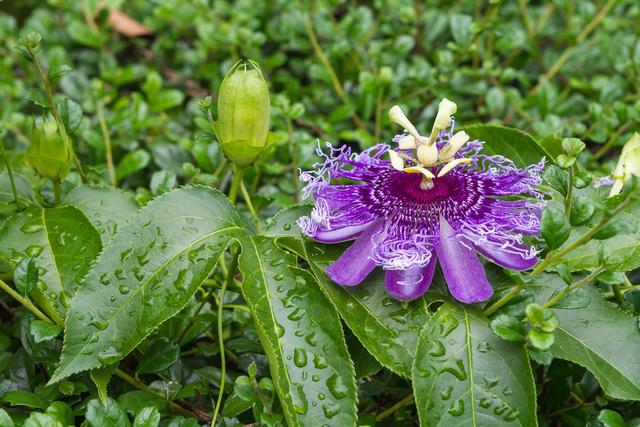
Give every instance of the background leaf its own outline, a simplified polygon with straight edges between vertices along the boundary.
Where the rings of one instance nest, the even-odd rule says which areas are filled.
[[[66,312],[66,308],[79,283],[88,271],[101,248],[100,236],[82,213],[77,209],[71,206],[46,209],[30,209],[10,218],[0,231],[0,259],[14,268],[23,258],[32,257],[40,270],[38,286],[32,291],[33,298],[48,315],[61,322]]]
[[[412,377],[416,404],[422,425],[466,425],[537,426],[536,409],[536,390],[527,353],[522,345],[507,342],[493,333],[485,316],[472,308],[457,304],[444,303],[426,324],[419,337]]]
[[[475,124],[473,125],[464,126],[463,130],[467,132],[472,140],[477,139],[485,142],[483,154],[490,155],[497,154],[502,155],[510,159],[519,167],[525,167],[538,162],[546,156],[548,160],[552,160],[556,158],[535,139],[527,133],[514,128],[496,125]]]
[[[100,187],[81,186],[77,187],[65,196],[64,201],[67,204],[73,205],[83,212],[99,233],[104,243],[112,237],[126,221],[130,217],[139,209],[139,206],[131,194],[111,187],[99,188]]]

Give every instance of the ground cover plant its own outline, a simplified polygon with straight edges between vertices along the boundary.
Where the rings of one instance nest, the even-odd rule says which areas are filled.
[[[398,426],[632,426],[640,424],[640,229],[640,4],[633,0],[583,1],[269,1],[3,1],[0,10],[0,426]]]

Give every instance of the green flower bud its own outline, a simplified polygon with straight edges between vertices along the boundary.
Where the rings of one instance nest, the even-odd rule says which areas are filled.
[[[270,145],[269,130],[269,119],[270,103],[268,87],[259,67],[255,62],[242,60],[236,63],[229,71],[225,77],[219,89],[218,100],[218,119],[214,128],[223,152],[228,159],[240,167],[244,167],[254,162]]]
[[[35,128],[32,133],[30,145],[25,154],[25,160],[38,174],[51,180],[57,182],[62,181],[68,174],[73,161],[73,156],[69,146],[64,142],[59,133],[55,121],[46,121],[40,126]]]

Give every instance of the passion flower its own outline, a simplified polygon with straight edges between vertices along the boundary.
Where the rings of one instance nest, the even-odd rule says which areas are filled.
[[[503,156],[482,154],[483,142],[471,140],[465,132],[454,133],[455,120],[449,115],[457,109],[451,101],[443,100],[430,138],[420,135],[398,107],[392,107],[390,118],[406,130],[392,140],[400,148],[395,152],[390,145],[381,144],[355,155],[348,147],[334,148],[328,143],[330,154],[316,150],[325,160],[316,164],[314,170],[301,173],[301,180],[306,183],[303,197],[314,196],[315,205],[310,216],[300,218],[299,223],[305,234],[322,243],[336,243],[355,239],[354,243],[325,271],[333,281],[344,286],[358,285],[377,265],[386,270],[385,285],[390,296],[402,301],[412,300],[424,295],[430,284],[438,261],[452,296],[461,302],[472,303],[486,300],[492,296],[493,291],[477,253],[505,268],[523,270],[531,268],[537,261],[535,248],[525,245],[522,237],[539,234],[541,212],[544,206],[541,193],[537,190],[544,161],[522,169]]]

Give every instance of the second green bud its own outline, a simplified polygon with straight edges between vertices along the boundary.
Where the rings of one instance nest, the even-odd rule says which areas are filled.
[[[214,128],[225,156],[238,167],[245,167],[253,163],[270,145],[269,123],[270,105],[268,86],[258,65],[252,61],[241,60],[232,67],[225,77],[219,89],[218,100],[218,118]]]

